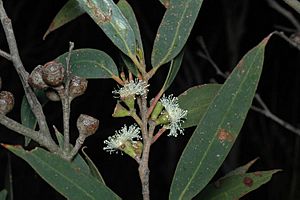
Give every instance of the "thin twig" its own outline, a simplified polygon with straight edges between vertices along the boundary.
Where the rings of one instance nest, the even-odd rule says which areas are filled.
[[[10,61],[11,61],[11,57],[10,54],[0,49],[0,56],[4,57],[5,58]]]
[[[156,141],[166,130],[166,129],[162,127],[160,130],[159,128],[159,130],[154,136],[152,140],[152,144],[156,142]]]
[[[300,25],[296,18],[293,15],[293,14],[281,6],[274,0],[267,0],[267,1],[270,6],[271,7],[277,11],[289,20],[295,27],[299,32],[300,30]]]
[[[52,152],[60,153],[60,151],[58,147],[54,142],[50,140],[44,135],[39,133],[39,131],[36,131],[25,126],[6,116],[2,114],[0,114],[0,123],[9,129],[22,135],[28,137],[37,142],[42,146],[46,147],[48,149]]]
[[[293,41],[282,32],[279,32],[277,31],[273,33],[279,36],[286,41],[291,45],[296,48],[300,51],[300,45],[296,43]]]
[[[269,118],[288,130],[300,136],[300,130],[289,123],[283,120],[271,112],[267,106],[261,98],[259,94],[256,93],[254,98],[256,99],[262,108],[254,107],[256,106],[251,106],[251,109]],[[218,66],[213,60],[210,56],[210,55],[206,48],[205,44],[203,40],[202,39],[202,43],[200,39],[200,44],[203,49],[204,49],[204,53],[197,54],[199,55],[203,58],[207,60],[214,68],[216,70],[217,74],[225,78],[229,77],[224,73],[222,72]],[[277,32],[274,33],[282,37],[286,37],[283,33]]]
[[[69,50],[68,55],[66,59],[66,72],[65,87],[60,93],[61,100],[62,102],[63,116],[64,136],[64,148],[65,152],[69,152],[70,148],[70,123],[69,125],[70,119],[70,106],[72,98],[70,97],[69,96],[69,86],[71,78],[71,67],[70,63],[72,51],[74,47],[74,43],[70,41],[69,46]]]
[[[75,155],[76,155],[83,144],[86,138],[86,136],[84,135],[79,135],[79,136],[76,141],[75,145],[71,151],[69,155],[69,160],[72,160]]]
[[[143,141],[143,150],[141,159],[139,163],[139,167],[138,169],[141,182],[142,186],[142,190],[143,200],[150,200],[149,182],[149,178],[150,172],[148,165],[149,159],[150,150],[152,139],[152,138],[149,134],[147,126],[148,125],[147,110],[148,110],[147,105],[147,94],[143,94],[141,98],[140,111],[141,111],[142,125],[141,129],[142,133]]]
[[[203,36],[199,37],[198,41],[203,50],[203,54],[202,52],[198,52],[198,55],[207,60],[215,70],[217,75],[219,75],[224,78],[226,79],[228,76],[224,73],[222,72],[218,66],[211,57],[204,41],[203,37],[201,37]]]
[[[8,17],[3,6],[3,4],[2,0],[0,0],[0,16],[2,25],[5,33],[9,48],[11,59],[16,70],[19,76],[23,86],[25,93],[25,95],[31,108],[31,109],[35,116],[38,122],[40,129],[40,133],[44,135],[48,140],[49,144],[54,145],[50,148],[52,149],[57,149],[57,146],[53,140],[50,134],[50,132],[41,105],[33,91],[27,82],[29,74],[28,73],[25,69],[20,58],[18,50],[16,41],[13,30],[11,21]]]

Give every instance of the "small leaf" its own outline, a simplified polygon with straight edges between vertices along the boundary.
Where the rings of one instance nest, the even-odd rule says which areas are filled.
[[[87,147],[83,147],[82,150],[82,154],[83,152],[86,161],[88,165],[92,176],[94,177],[102,183],[105,184],[104,180],[97,168],[93,162],[84,150]]]
[[[69,22],[75,19],[81,15],[85,13],[85,11],[81,8],[76,0],[69,0],[60,10],[54,18],[51,23],[43,37],[43,39],[51,32],[55,30]]]
[[[137,67],[135,65],[130,58],[121,52],[120,54],[122,59],[123,63],[120,64],[124,65],[124,63],[126,67],[135,77],[139,77],[139,71]]]
[[[225,176],[220,179],[222,179],[235,175],[241,175],[246,173],[249,169],[258,159],[259,158],[254,158],[256,159],[252,160],[246,164],[235,169],[226,174]]]
[[[0,200],[6,200],[7,193],[8,192],[4,189],[0,191]]]
[[[189,89],[178,96],[178,99],[180,107],[181,108],[188,111],[187,116],[187,118],[182,125],[184,129],[185,128],[196,126],[199,122],[200,120],[206,112],[210,104],[213,100],[222,85],[220,84],[206,84],[204,85],[196,86],[189,88]]]
[[[40,148],[36,148],[31,151],[25,151],[21,146],[3,145],[6,148],[15,154],[23,159],[46,181],[55,189],[68,199],[76,200],[89,199],[95,200],[96,199],[121,199],[107,187],[91,176],[81,171],[82,170],[72,163],[62,159],[56,155],[46,151]]]
[[[24,96],[22,100],[21,107],[21,123],[25,126],[34,130],[36,127],[37,121],[34,115],[28,102],[26,97]],[[48,101],[48,100],[43,90],[35,90],[35,93],[38,99],[42,106],[44,106]],[[31,139],[27,137],[25,137],[25,146],[26,146],[30,143]]]
[[[247,53],[238,64],[220,89],[200,121],[188,143],[182,154],[176,169],[175,175],[171,186],[170,195],[170,199],[191,199],[205,187],[214,175],[225,159],[240,131],[252,102],[258,84],[262,69],[264,57],[264,52],[266,44],[270,36],[269,36],[258,45]]]
[[[122,13],[115,3],[111,0],[77,0],[81,8],[85,10],[94,21],[104,32],[117,47],[124,53],[130,57],[135,56],[136,52],[136,40],[134,32],[132,28],[125,17],[124,17]]]
[[[193,199],[198,200],[207,199],[212,200],[234,200],[239,199],[247,194],[252,191],[258,188],[264,184],[271,180],[273,174],[274,174],[282,170],[272,170],[268,171],[262,171],[254,172],[243,174],[230,176],[215,183],[210,184],[199,194]]]
[[[94,49],[90,49],[86,48],[88,49],[79,49],[72,51],[71,56],[71,72],[75,75],[85,78],[91,79],[106,78],[111,78],[115,76],[118,76],[118,71],[117,67],[111,57],[104,52],[99,50]],[[64,54],[55,59],[56,61],[61,62],[66,68],[66,59],[69,53],[68,52]]]
[[[178,0],[170,0],[170,4],[162,20],[155,38],[151,59],[152,67],[156,68],[170,61],[181,51],[185,44],[188,38],[194,24],[203,1],[204,0],[184,0],[186,1]]]
[[[169,71],[164,84],[162,88],[163,91],[166,91],[173,82],[180,68],[182,61],[184,53],[184,51],[183,51],[175,57],[172,61],[170,65]]]

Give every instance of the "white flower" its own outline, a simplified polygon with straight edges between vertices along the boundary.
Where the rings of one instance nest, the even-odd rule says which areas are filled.
[[[147,85],[145,81],[140,80],[136,79],[135,81],[133,80],[129,81],[129,83],[126,83],[124,86],[117,90],[115,90],[111,93],[115,94],[119,94],[121,98],[124,98],[130,96],[140,95],[144,95],[148,90],[147,87],[150,85]]]
[[[172,136],[177,137],[178,133],[177,132],[178,130],[180,134],[184,134],[181,125],[184,121],[183,119],[185,119],[187,114],[187,110],[182,110],[184,109],[179,108],[178,99],[177,97],[173,97],[173,95],[169,95],[168,97],[163,96],[160,100],[160,101],[164,107],[168,115],[169,120],[169,124],[163,126],[166,127],[164,128],[170,129],[170,134],[169,132],[168,136]]]
[[[108,145],[102,149],[105,150],[111,154],[113,152],[118,152],[118,151],[123,144],[127,141],[129,141],[133,143],[136,142],[133,140],[138,140],[142,139],[140,135],[139,136],[140,130],[140,129],[137,125],[133,124],[135,125],[131,125],[127,130],[127,126],[125,125],[119,130],[115,132],[116,134],[112,136],[109,136],[107,140],[104,141],[104,144]]]

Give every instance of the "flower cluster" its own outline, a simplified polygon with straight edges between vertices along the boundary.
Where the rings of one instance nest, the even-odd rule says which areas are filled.
[[[180,134],[185,134],[183,133],[183,129],[181,126],[184,121],[182,120],[185,119],[187,114],[187,110],[184,110],[180,108],[178,103],[178,99],[177,97],[173,97],[173,95],[169,95],[168,97],[163,96],[160,100],[160,101],[165,109],[165,110],[167,114],[169,123],[163,126],[167,129],[170,129],[170,134],[169,132],[168,136],[172,136],[177,137],[178,135],[177,131],[179,131]]]
[[[117,154],[118,150],[122,150],[122,149],[126,142],[134,143],[138,140],[142,139],[140,135],[139,136],[140,130],[140,129],[136,124],[129,126],[128,130],[126,125],[120,129],[122,130],[116,131],[115,135],[108,137],[108,139],[104,141],[104,144],[108,145],[102,149],[105,150],[111,154],[111,153],[116,152]]]
[[[124,85],[124,86],[117,90],[115,90],[111,93],[115,94],[119,94],[121,99],[131,96],[139,95],[143,95],[148,91],[147,87],[149,86],[145,81],[136,79],[135,81],[133,80],[130,81]]]

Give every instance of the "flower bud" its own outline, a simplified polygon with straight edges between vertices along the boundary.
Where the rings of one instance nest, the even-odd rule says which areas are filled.
[[[70,82],[69,89],[69,94],[72,99],[73,99],[79,96],[84,94],[87,88],[88,81],[84,78],[79,77],[77,76],[73,76]]]
[[[7,91],[4,91],[0,92],[0,114],[6,115],[8,113],[13,109],[14,103],[14,97],[12,93]]]
[[[60,101],[60,98],[57,92],[53,90],[47,90],[46,93],[45,93],[48,99],[55,102],[58,101]]]
[[[85,135],[86,137],[91,135],[95,133],[97,130],[99,126],[99,120],[90,116],[83,114],[81,114],[77,120],[77,127],[80,135]]]
[[[40,89],[44,89],[48,88],[48,86],[44,81],[42,77],[42,67],[44,66],[39,65],[38,66],[34,68],[30,75],[29,74],[28,82],[33,88]]]
[[[116,105],[115,110],[114,108],[114,113],[111,115],[114,117],[123,117],[130,116],[130,112],[125,108],[118,102]]]
[[[53,61],[46,63],[42,68],[42,77],[45,83],[49,85],[50,86],[55,87],[59,86],[63,83],[64,77],[64,68],[62,64],[55,61]]]
[[[158,101],[153,110],[151,114],[151,118],[152,120],[156,120],[157,118],[161,113],[164,107],[163,106],[161,102],[159,101]]]

